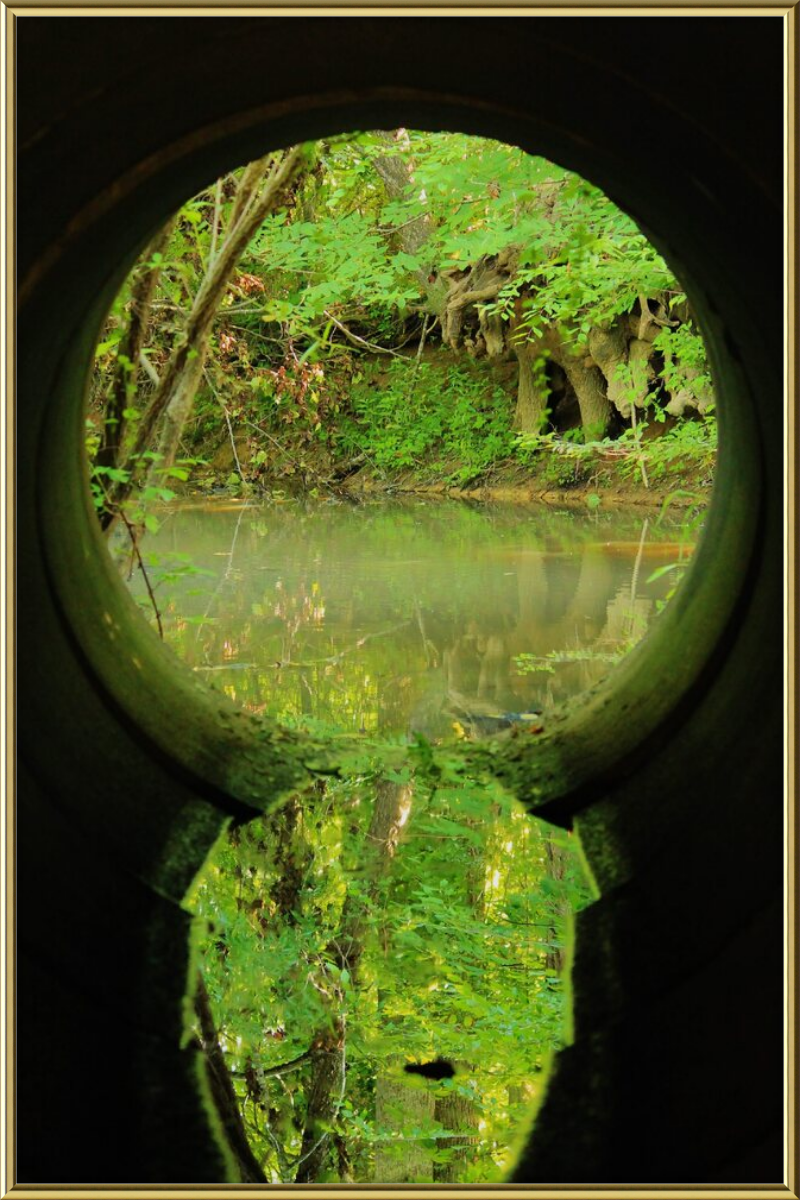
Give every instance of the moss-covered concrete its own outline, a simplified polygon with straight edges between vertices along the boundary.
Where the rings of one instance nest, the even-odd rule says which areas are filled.
[[[686,284],[709,340],[720,398],[721,456],[711,516],[686,587],[616,679],[537,737],[512,739],[484,765],[545,817],[576,828],[601,895],[578,920],[573,973],[574,1042],[557,1058],[545,1100],[516,1170],[515,1181],[769,1181],[781,1178],[782,622],[782,26],[778,18],[543,18],[514,18],[24,18],[16,24],[19,76],[18,636],[19,700],[19,1179],[24,1182],[223,1181],[229,1168],[203,1100],[191,1049],[182,1047],[182,1005],[190,972],[188,919],[180,900],[224,824],[270,804],[320,764],[320,748],[243,714],[205,690],[145,629],[102,555],[81,473],[82,399],[94,336],[125,268],[162,218],[210,179],[273,146],[353,128],[444,127],[508,139],[584,173],[638,218]]]

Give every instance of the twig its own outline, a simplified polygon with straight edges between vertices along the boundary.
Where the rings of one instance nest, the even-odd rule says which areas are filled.
[[[294,1059],[289,1062],[266,1068],[258,1067],[257,1074],[259,1078],[264,1078],[278,1076],[297,1069],[312,1058],[314,1054],[314,1050],[310,1048]],[[231,1072],[232,1077],[242,1079],[247,1078],[243,1072]]]
[[[236,669],[241,670],[253,670],[257,669],[258,663],[228,663],[213,665],[194,666],[193,670],[197,672],[206,672],[228,670]]]
[[[263,307],[259,306],[251,306],[249,301],[243,301],[237,304],[232,304],[224,309],[222,315],[226,317],[231,314],[242,315],[259,315],[263,313]]]
[[[641,444],[641,436],[637,423],[635,398],[631,397],[631,425],[638,452],[638,458],[640,470],[645,488],[649,490],[649,482],[645,466],[644,455]]]
[[[164,635],[160,614],[145,566],[139,548],[135,529],[123,511],[119,509],[119,515],[127,529],[138,564],[143,576],[149,597],[155,616],[159,634],[163,641]]]
[[[218,179],[216,184],[215,195],[215,202],[212,222],[211,239],[208,256],[208,267],[212,265],[216,256],[222,199],[222,180]]]
[[[382,235],[392,235],[397,233],[403,229],[417,222],[423,217],[427,215],[424,211],[411,217],[399,225],[378,226],[378,232]]]
[[[218,402],[223,412],[225,418],[236,468],[242,483],[246,483],[238,455],[229,414],[227,409],[219,393],[212,382],[209,374],[207,368],[204,367],[204,375],[211,390]]]
[[[230,328],[246,333],[249,337],[276,345],[283,346],[283,340],[280,338],[271,337],[263,333],[251,330],[246,326],[238,325],[232,322],[229,325]],[[226,315],[232,310],[227,308]]]
[[[338,1113],[344,1099],[346,1088],[346,1050],[343,1032],[341,1050],[341,1083],[339,1097],[334,1103],[334,1116],[338,1116]],[[330,1132],[325,1130],[305,1155],[296,1160],[293,1165],[295,1172],[295,1182],[297,1177],[297,1170],[330,1136]]]
[[[279,669],[290,668],[303,669],[323,665],[336,664],[345,656],[361,648],[368,640],[389,635],[407,627],[411,622],[405,621],[399,624],[384,630],[365,635],[357,641],[355,645],[348,647],[333,655],[321,659],[297,662],[289,661],[280,661],[275,664]]]
[[[646,539],[649,525],[649,518],[645,518],[642,528],[638,550],[633,569],[631,581],[631,600],[632,604],[635,602],[638,583],[638,578]]]

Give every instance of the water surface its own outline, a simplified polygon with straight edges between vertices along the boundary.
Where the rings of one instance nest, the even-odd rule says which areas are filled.
[[[596,683],[645,632],[676,578],[660,569],[687,556],[691,549],[681,539],[679,519],[660,522],[639,514],[574,512],[525,507],[414,500],[399,502],[188,506],[166,513],[160,533],[146,536],[145,555],[168,642],[210,683],[247,708],[285,719],[312,719],[352,731],[445,735],[454,729],[473,735],[491,733],[518,715],[542,711]],[[130,582],[145,608],[150,607],[140,576]],[[205,574],[191,574],[182,555]]]

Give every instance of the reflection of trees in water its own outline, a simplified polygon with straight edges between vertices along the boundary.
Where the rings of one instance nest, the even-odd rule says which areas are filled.
[[[640,594],[640,571],[647,530],[646,521],[635,554],[622,555],[617,545],[590,544],[568,553],[550,551],[522,553],[515,557],[518,592],[516,609],[466,617],[460,622],[451,622],[448,629],[431,614],[424,621],[429,660],[433,649],[440,665],[436,682],[418,704],[411,719],[414,730],[431,736],[442,736],[456,726],[469,736],[490,735],[590,688],[609,672],[611,664],[643,637],[654,611],[654,597]],[[438,639],[430,632],[438,628]]]
[[[162,553],[189,547],[196,565],[214,570],[215,582],[188,580],[164,606],[168,641],[203,677],[249,709],[271,712],[280,718],[303,717],[357,729],[405,732],[410,727],[433,737],[451,734],[456,721],[469,736],[497,732],[516,714],[542,711],[594,685],[610,668],[612,658],[643,634],[660,591],[644,583],[649,570],[636,568],[658,544],[648,546],[641,525],[627,542],[608,543],[598,540],[604,529],[583,522],[563,523],[559,531],[518,520],[507,528],[477,527],[481,536],[473,541],[474,513],[454,539],[437,519],[421,526],[402,512],[394,541],[389,538],[392,521],[345,513],[342,536],[333,514],[271,513],[242,509],[227,515],[227,542],[221,544],[219,523],[208,513],[192,514],[185,532],[170,522],[157,548]]]

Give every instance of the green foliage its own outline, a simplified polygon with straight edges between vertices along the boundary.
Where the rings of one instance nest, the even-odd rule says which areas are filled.
[[[143,526],[151,531],[158,529],[158,520],[150,511],[154,505],[164,505],[175,499],[177,493],[167,485],[167,481],[186,482],[189,478],[191,470],[204,460],[196,458],[183,458],[168,467],[158,467],[159,456],[147,450],[136,461],[143,471],[148,471],[153,465],[152,476],[155,481],[138,488],[126,501],[121,510],[131,524]],[[110,500],[106,483],[111,482],[128,482],[131,478],[131,471],[122,468],[100,465],[95,462],[90,462],[90,488],[93,504],[98,512],[117,511]],[[86,437],[87,451],[91,454],[97,450],[98,439],[92,426]]]
[[[691,324],[685,323],[675,328],[667,327],[662,328],[654,340],[654,347],[663,354],[664,364],[660,372],[660,376],[667,390],[674,394],[686,390],[695,404],[705,413],[714,412],[713,387],[703,341],[697,330]]]
[[[508,396],[497,386],[491,387],[480,373],[456,362],[444,371],[424,361],[414,365],[395,359],[386,367],[372,365],[355,380],[351,395],[351,413],[341,423],[338,438],[341,449],[350,454],[364,450],[377,467],[387,470],[417,466],[433,455],[440,456],[444,477],[458,484],[477,477],[492,464],[509,456],[513,447]]]
[[[440,658],[416,604],[416,622],[395,620],[343,648],[328,640],[316,566],[292,588],[273,578],[247,606],[237,637],[214,627],[213,592],[201,612],[183,607],[199,572],[186,556],[141,551],[141,535],[158,533],[159,511],[199,463],[190,455],[160,472],[152,449],[127,466],[96,461],[108,397],[115,386],[128,442],[141,427],[155,377],[185,335],[185,316],[233,212],[239,171],[184,204],[163,253],[139,266],[161,268],[145,356],[133,363],[122,350],[132,297],[130,280],[116,300],[96,352],[93,401],[86,433],[96,509],[125,523],[155,621],[177,647],[202,642],[202,671],[246,669],[238,654],[253,643],[255,625],[269,625],[280,646],[258,679],[224,684],[227,694],[263,709],[260,683],[282,723],[309,733],[334,753],[339,771],[221,842],[191,895],[203,974],[248,1136],[272,1183],[292,1182],[301,1163],[304,1132],[327,1140],[317,1180],[334,1179],[333,1147],[345,1147],[355,1179],[374,1180],[381,1155],[413,1145],[433,1164],[457,1165],[462,1183],[498,1178],[508,1160],[511,1131],[542,1091],[547,1062],[566,1036],[562,966],[570,917],[590,896],[569,837],[535,823],[494,784],[472,776],[462,747],[381,733],[376,672],[353,654],[368,637],[403,636],[372,661],[401,688],[412,686],[410,658],[425,672]],[[468,484],[505,460],[540,467],[544,484],[562,488],[597,478],[612,455],[616,470],[678,480],[688,463],[711,474],[715,441],[712,395],[702,342],[669,269],[630,219],[587,182],[515,148],[456,134],[363,133],[325,143],[298,182],[288,208],[267,218],[245,251],[220,305],[190,435],[231,442],[235,469],[223,468],[229,489],[247,493],[267,471],[299,474],[316,488],[316,461],[361,462],[378,475],[422,469],[451,484]],[[687,407],[702,415],[651,439],[643,419],[619,438],[586,443],[552,434],[525,439],[512,434],[514,402],[484,365],[454,358],[445,368],[422,355],[426,333],[432,345],[450,271],[514,249],[510,281],[487,311],[516,324],[516,338],[536,339],[551,330],[584,351],[590,331],[660,306],[649,379],[643,364],[620,363],[615,376],[652,425]],[[553,686],[577,664],[611,664],[644,631],[633,604],[621,643],[515,654],[516,678]],[[404,1064],[438,1057],[458,1064],[454,1079],[416,1085],[436,1104],[425,1121],[403,1100]],[[322,1117],[313,1111],[319,1056],[342,1052],[339,1082]],[[454,1147],[445,1101],[468,1108],[479,1132],[467,1149]],[[447,618],[475,638],[468,595],[450,597]],[[398,806],[392,835],[375,836],[373,822],[387,795]],[[386,187],[386,161],[402,156],[408,167],[406,188]],[[115,509],[110,485],[150,480]],[[537,355],[537,384],[550,390],[550,350]],[[237,525],[223,580],[233,582]],[[396,1111],[388,1118],[379,1099],[394,1090]],[[313,519],[307,519],[301,543],[313,543]],[[297,687],[275,681],[283,668]]]
[[[639,469],[639,462],[644,461],[650,480],[660,482],[684,475],[687,471],[706,477],[706,482],[710,483],[716,458],[717,442],[716,416],[711,414],[701,419],[683,421],[658,437],[643,438],[644,425],[635,430],[626,430],[615,443],[600,443],[600,447],[613,447],[616,452],[630,450],[629,454],[620,459],[618,468],[623,477],[633,477]]]
[[[512,404],[493,382],[478,380],[456,362],[444,382],[417,363],[413,349],[423,314],[439,312],[445,296],[447,273],[514,248],[514,264],[508,284],[486,310],[516,321],[516,338],[535,338],[549,330],[585,349],[589,331],[629,319],[646,301],[660,314],[650,364],[654,377],[644,385],[651,425],[687,409],[710,415],[714,399],[703,344],[683,294],[667,266],[633,222],[594,186],[563,169],[511,146],[462,135],[399,130],[394,135],[365,132],[321,142],[289,208],[268,217],[244,252],[221,305],[190,437],[195,447],[224,440],[246,445],[247,453],[222,476],[237,493],[270,477],[294,474],[315,488],[319,481],[308,463],[322,446],[334,457],[365,454],[380,473],[424,466],[453,483],[465,483],[511,455]],[[94,410],[101,408],[114,371],[130,375],[130,405],[124,418],[133,429],[145,408],[152,372],[160,370],[183,333],[184,314],[214,251],[216,234],[229,220],[241,171],[236,171],[189,201],[181,210],[168,245],[158,259],[157,318],[145,350],[150,373],[126,361],[120,349],[132,291],[128,282],[115,303],[96,353]],[[653,455],[654,478],[679,473],[677,463],[685,447],[691,462],[703,457],[692,433]],[[584,480],[578,464],[555,460],[546,472],[545,485],[566,488]],[[376,346],[401,348],[409,338],[412,346],[405,361],[394,359],[386,372],[365,357]],[[634,436],[640,474],[651,458],[638,429]],[[381,172],[392,161],[401,184],[388,189]],[[642,381],[631,379],[631,395],[641,393]],[[96,478],[98,502],[104,489]]]
[[[716,459],[717,439],[716,419],[712,414],[697,421],[685,420],[662,437],[651,439],[646,446],[645,453],[653,478],[679,474],[688,466],[693,466],[710,480]]]
[[[674,288],[674,278],[662,259],[634,223],[601,192],[581,178],[563,173],[551,209],[545,237],[529,244],[521,259],[521,268],[514,285],[530,284],[533,290],[524,324],[535,334],[544,323],[558,323],[582,342],[592,326],[612,325],[614,319],[631,311],[638,298]]]
[[[567,488],[609,469],[609,463],[624,480],[635,481],[644,463],[649,481],[661,484],[678,479],[688,473],[701,478],[707,487],[711,482],[717,453],[717,426],[715,414],[711,411],[701,418],[683,420],[665,432],[657,431],[659,436],[648,436],[648,424],[641,419],[635,428],[625,429],[619,437],[584,443],[569,440],[557,435],[518,434],[515,440],[515,452],[522,461],[532,462],[540,458],[544,463],[542,477],[553,486]],[[595,492],[587,496],[587,506],[596,510],[602,500]]]
[[[310,789],[291,812],[279,812],[235,832],[198,880],[190,903],[198,915],[204,975],[227,1058],[249,1123],[252,1144],[273,1182],[290,1182],[297,1163],[313,1060],[287,1075],[270,1072],[304,1054],[326,1028],[347,1028],[348,1086],[338,1097],[330,1129],[346,1141],[357,1179],[374,1178],[375,1159],[388,1137],[425,1139],[435,1157],[447,1156],[442,1125],[404,1125],[402,1110],[390,1129],[379,1125],[375,1093],[404,1077],[402,1064],[442,1056],[464,1064],[454,1081],[419,1085],[438,1095],[459,1094],[469,1099],[482,1120],[481,1155],[473,1154],[470,1179],[497,1178],[507,1158],[513,1123],[564,1031],[561,979],[548,963],[568,936],[563,913],[587,903],[589,896],[576,859],[568,854],[568,838],[535,823],[500,794],[470,781],[429,790],[418,779],[396,853],[375,884],[364,871],[370,850],[367,838],[381,763],[378,754],[370,771]],[[364,948],[356,978],[336,963],[345,905],[362,907]],[[557,837],[567,865],[558,879],[548,874],[546,842]],[[285,881],[288,862],[303,875],[301,885],[289,901]]]

